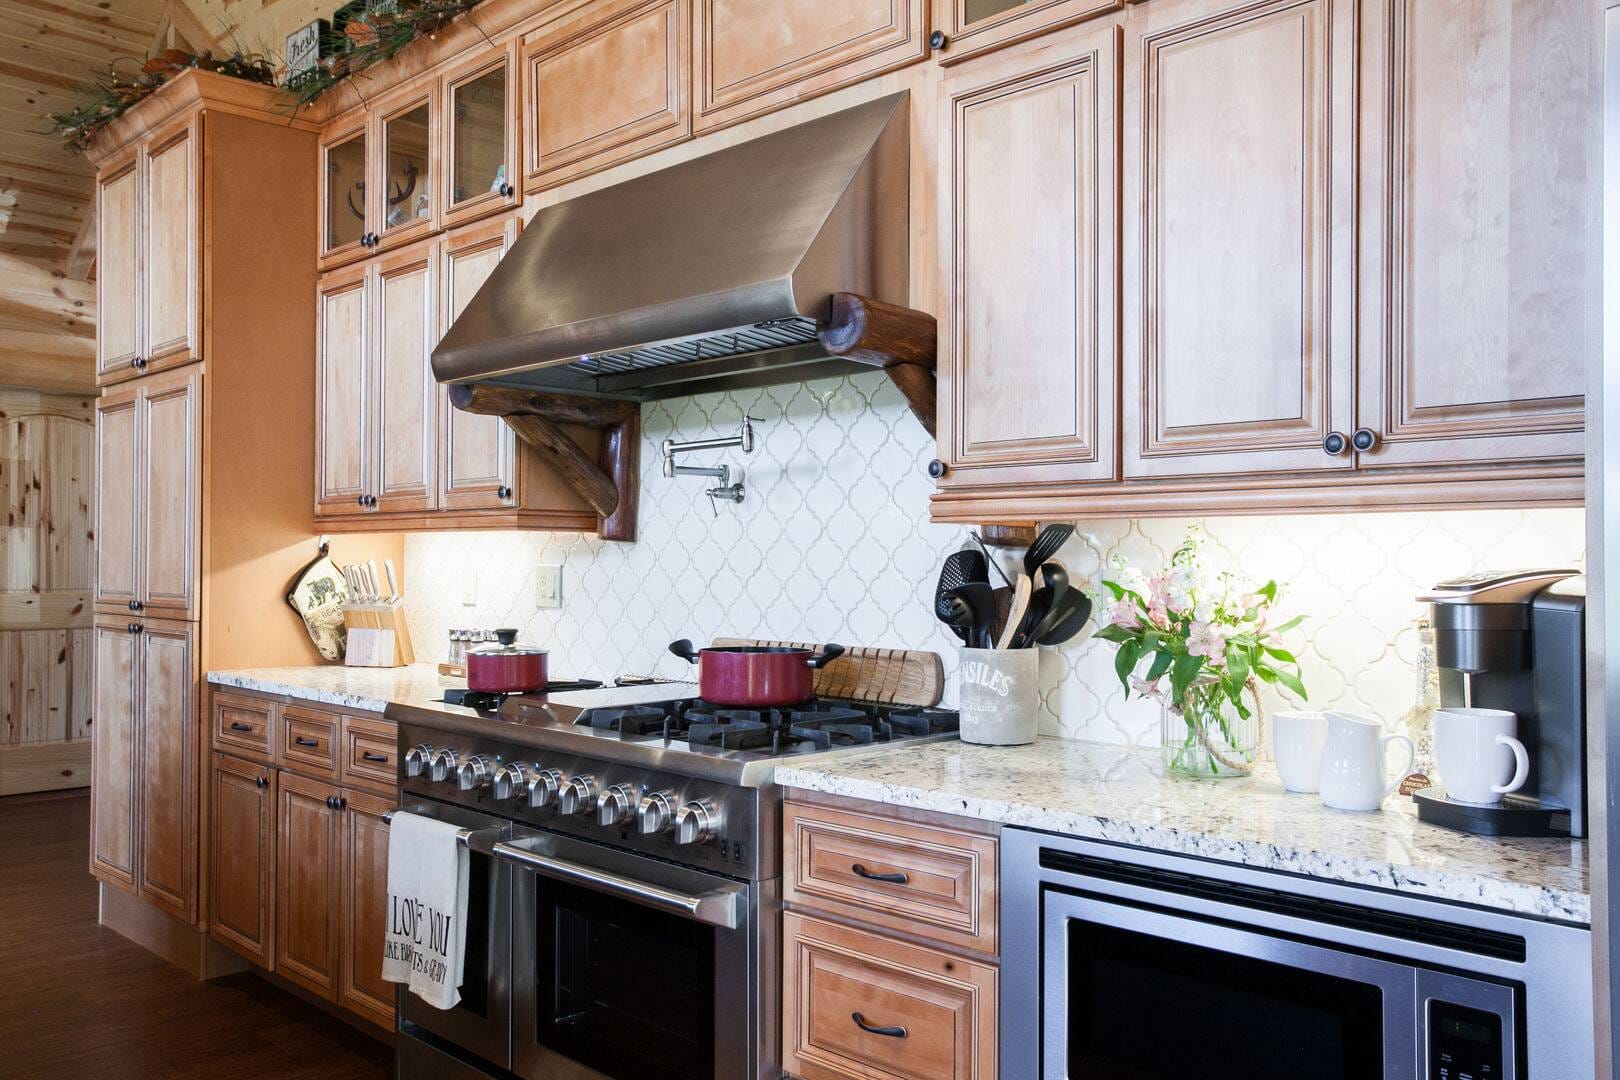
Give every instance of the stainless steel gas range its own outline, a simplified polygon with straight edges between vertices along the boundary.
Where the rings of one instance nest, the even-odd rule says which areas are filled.
[[[955,713],[818,700],[784,710],[717,710],[695,699],[695,685],[676,683],[512,697],[483,710],[438,702],[392,703],[385,714],[399,724],[403,808],[458,824],[471,853],[466,973],[460,1005],[445,1012],[400,993],[399,1077],[615,1078],[619,1080],[733,1080],[780,1077],[778,1018],[780,894],[780,797],[772,777],[784,759],[899,742],[954,737]]]

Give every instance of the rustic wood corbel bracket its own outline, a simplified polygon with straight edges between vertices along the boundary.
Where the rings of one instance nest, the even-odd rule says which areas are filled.
[[[600,515],[599,536],[606,540],[633,541],[636,535],[639,474],[640,408],[636,402],[527,391],[489,384],[461,384],[450,387],[450,400],[455,407],[469,413],[500,416],[528,444]],[[602,430],[604,434],[599,459],[593,460],[559,425],[566,424]]]
[[[820,342],[829,353],[881,367],[904,397],[929,435],[936,435],[937,383],[937,323],[932,315],[850,293],[833,293],[829,318],[819,329]]]

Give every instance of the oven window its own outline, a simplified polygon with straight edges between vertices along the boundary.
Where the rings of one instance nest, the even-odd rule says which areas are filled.
[[[468,913],[464,949],[464,971],[457,1008],[469,1011],[480,1017],[488,1018],[489,969],[489,937],[491,917],[491,882],[496,870],[493,857],[471,852],[468,873]]]
[[[1204,1076],[1240,1076],[1248,1080],[1370,1080],[1383,1076],[1382,994],[1379,987],[1138,933],[1071,919],[1069,923],[1068,1075],[1096,1080],[1180,1080]]]
[[[540,1044],[565,1057],[609,1076],[645,1080],[713,1080],[715,929],[568,884],[542,880],[537,913],[537,1028]]]

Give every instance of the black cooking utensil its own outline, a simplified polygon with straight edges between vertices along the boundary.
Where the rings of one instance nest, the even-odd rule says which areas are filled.
[[[1060,561],[1054,558],[1049,558],[1041,565],[1042,582],[1052,593],[1050,602],[1047,606],[1048,612],[1064,602],[1064,598],[1069,588],[1069,578],[1066,566]]]
[[[970,645],[973,628],[973,612],[971,606],[961,597],[953,591],[942,600],[946,617],[942,619],[962,641],[964,645]]]
[[[993,590],[987,582],[966,582],[950,592],[967,604],[971,612],[972,626],[969,643],[971,647],[990,648],[990,628],[994,622],[996,603]]]
[[[1013,584],[998,560],[994,558],[982,537],[977,531],[971,531],[970,536],[979,546],[989,566],[993,567],[1007,588],[1012,590]]]
[[[1035,643],[1042,646],[1060,646],[1077,636],[1084,628],[1092,613],[1092,601],[1088,595],[1078,590],[1069,590],[1057,618],[1047,620],[1048,625],[1037,628],[1032,636]]]
[[[1063,545],[1075,532],[1075,526],[1071,524],[1052,524],[1043,528],[1030,548],[1026,551],[1024,562],[1026,572],[1033,578],[1037,577],[1041,565],[1054,556]]]
[[[1042,586],[1032,593],[1024,614],[1009,641],[1009,648],[1015,649],[1028,647],[1033,639],[1032,635],[1035,627],[1045,619],[1051,609],[1054,598],[1053,590],[1047,586]]]
[[[940,621],[951,624],[950,613],[945,599],[952,591],[970,583],[988,583],[987,563],[983,553],[970,549],[951,553],[944,561],[936,590],[934,607],[936,616]]]

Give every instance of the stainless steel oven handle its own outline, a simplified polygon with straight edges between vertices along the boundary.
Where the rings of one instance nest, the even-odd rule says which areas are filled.
[[[457,843],[471,851],[485,855],[492,854],[492,849],[496,840],[504,830],[504,826],[478,829],[459,828],[457,834]],[[404,812],[429,817],[433,816],[426,807],[420,806],[397,807],[383,814],[382,819],[385,824],[391,823],[396,813]]]
[[[594,890],[709,925],[732,930],[737,929],[741,921],[740,905],[744,887],[726,886],[700,894],[691,894],[663,888],[639,880],[530,850],[520,842],[501,841],[493,845],[493,853],[499,859],[547,877],[585,886]]]

